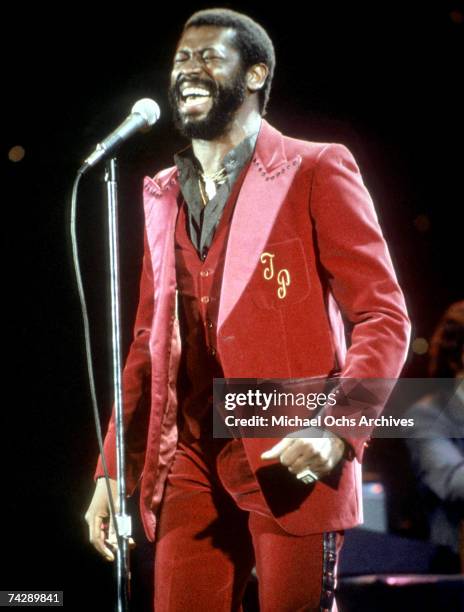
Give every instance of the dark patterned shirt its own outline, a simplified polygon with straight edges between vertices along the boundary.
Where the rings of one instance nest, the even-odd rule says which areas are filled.
[[[199,185],[200,174],[202,170],[201,165],[194,155],[191,145],[174,156],[175,163],[179,171],[179,180],[182,195],[187,205],[188,222],[190,238],[200,254],[204,256],[211,244],[216,229],[233,186],[241,171],[252,156],[256,142],[257,133],[246,138],[225,155],[222,164],[226,171],[226,180],[221,184],[217,185],[217,193],[204,206]]]

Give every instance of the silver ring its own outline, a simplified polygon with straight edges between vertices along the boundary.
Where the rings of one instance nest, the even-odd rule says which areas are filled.
[[[311,484],[316,481],[318,480],[318,476],[310,469],[306,468],[300,472],[295,477],[305,484]]]

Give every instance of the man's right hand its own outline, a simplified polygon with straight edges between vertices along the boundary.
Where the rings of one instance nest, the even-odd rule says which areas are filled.
[[[91,543],[102,556],[109,561],[113,561],[115,557],[114,552],[117,547],[117,539],[110,513],[106,484],[104,478],[99,478],[96,483],[95,491],[88,509],[85,515],[85,519],[88,524],[89,530],[89,538]],[[115,512],[118,513],[118,504],[117,481],[110,478],[110,485],[115,505]]]

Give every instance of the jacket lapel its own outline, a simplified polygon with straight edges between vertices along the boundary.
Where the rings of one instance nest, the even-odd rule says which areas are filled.
[[[301,163],[301,155],[288,160],[285,154],[283,136],[263,119],[254,154],[235,206],[230,229],[225,260],[218,318],[218,330],[220,330],[240,298],[259,263],[260,255],[264,251],[279,211],[284,202],[295,175]],[[161,172],[154,180],[146,176],[144,186],[144,200],[146,224],[152,259],[155,291],[176,290],[174,244],[175,226],[178,209],[177,200],[179,189],[176,166]],[[156,302],[160,295],[155,295]]]
[[[236,203],[231,223],[224,268],[218,318],[218,331],[222,327],[243,293],[255,270],[276,220],[279,211],[284,201],[301,162],[300,155],[288,161],[285,154],[282,134],[273,128],[263,119],[252,160]]]
[[[179,185],[176,178],[177,168],[172,167],[160,173],[154,180],[146,176],[144,184],[144,202],[146,226],[151,255],[155,293],[155,303],[159,304],[161,295],[170,291],[174,292],[176,286],[174,241],[175,237],[175,225],[178,211],[177,200],[179,189]]]

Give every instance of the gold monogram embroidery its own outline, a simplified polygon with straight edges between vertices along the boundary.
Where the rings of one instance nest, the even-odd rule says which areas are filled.
[[[281,269],[278,273],[277,277],[277,281],[279,285],[277,292],[279,298],[282,299],[286,297],[287,291],[286,287],[290,284],[290,272],[286,269]]]
[[[279,286],[277,290],[277,294],[280,299],[286,298],[287,292],[287,287],[290,283],[290,274],[288,269],[283,269],[279,270],[276,280]],[[275,253],[263,252],[260,257],[260,262],[266,266],[263,271],[263,276],[265,280],[271,280],[274,276],[274,271],[273,258],[275,257]]]
[[[269,267],[265,267],[263,273],[265,280],[270,280],[274,277],[273,259],[276,255],[271,253],[265,252],[263,252],[260,257],[260,259],[261,263],[266,264],[266,259],[269,258]]]

